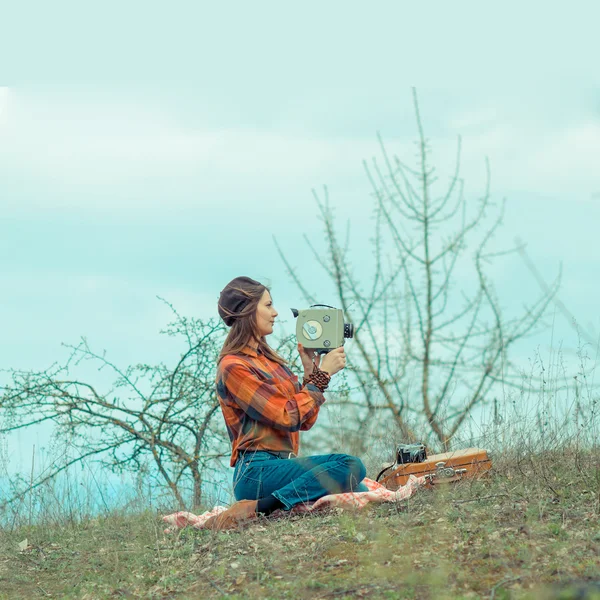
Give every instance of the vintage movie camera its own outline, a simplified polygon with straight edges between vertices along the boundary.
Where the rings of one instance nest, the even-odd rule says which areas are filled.
[[[412,444],[399,444],[397,447],[397,453],[396,464],[420,463],[423,462],[427,459],[426,446],[421,443],[416,443]]]
[[[352,338],[354,334],[354,324],[344,322],[343,311],[327,305],[315,304],[304,310],[291,309],[294,316],[297,320],[296,327],[296,335],[298,340],[305,348],[314,350],[319,354],[324,354],[336,348],[343,346],[346,338]]]

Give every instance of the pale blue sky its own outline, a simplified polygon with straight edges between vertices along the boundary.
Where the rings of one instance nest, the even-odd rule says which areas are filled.
[[[359,269],[368,251],[362,229],[370,210],[369,187],[360,162],[377,154],[376,131],[407,163],[414,155],[415,128],[410,86],[418,86],[424,124],[442,174],[451,168],[457,134],[463,137],[463,177],[473,198],[483,187],[485,155],[491,160],[493,197],[508,200],[504,241],[521,237],[546,278],[552,278],[562,260],[564,270],[563,301],[590,331],[600,332],[597,304],[600,290],[600,82],[598,30],[600,4],[591,1],[570,3],[555,11],[543,2],[457,3],[344,2],[164,3],[100,3],[93,8],[74,2],[38,6],[21,2],[3,10],[0,49],[0,253],[2,271],[0,367],[40,368],[64,356],[59,342],[75,342],[81,334],[122,363],[174,358],[158,332],[169,315],[154,296],[165,296],[185,314],[214,317],[217,294],[227,281],[240,273],[270,281],[281,314],[299,302],[275,251],[271,235],[278,234],[291,260],[308,277],[314,264],[301,240],[304,232],[318,242],[321,227],[314,221],[311,188],[327,184],[341,219],[350,218],[356,235],[353,258]],[[535,291],[514,262],[514,270],[495,273],[504,303],[521,305],[523,290]],[[323,279],[317,276],[311,287],[332,302]],[[560,324],[559,335],[575,346],[567,323]]]

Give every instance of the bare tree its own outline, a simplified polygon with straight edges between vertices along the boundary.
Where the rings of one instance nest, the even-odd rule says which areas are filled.
[[[72,465],[88,459],[95,460],[114,471],[128,471],[136,473],[150,464],[150,474],[170,490],[181,508],[187,505],[186,498],[190,498],[194,507],[201,504],[203,485],[203,475],[209,466],[222,468],[221,459],[229,454],[229,445],[219,409],[214,382],[216,362],[223,340],[223,327],[220,323],[183,318],[169,304],[176,318],[163,333],[183,339],[186,348],[173,368],[161,363],[155,366],[140,364],[122,370],[104,355],[95,353],[84,338],[78,346],[70,346],[71,355],[66,365],[53,367],[41,372],[11,371],[11,382],[0,397],[1,433],[7,433],[45,422],[53,422],[57,435],[69,441],[73,456],[56,462],[53,467],[25,490],[15,494],[13,500],[52,479]],[[82,361],[91,361],[113,373],[115,380],[112,388],[102,393],[95,386],[71,376],[71,372]]]
[[[313,192],[324,226],[327,249],[323,253],[305,238],[316,260],[328,276],[347,318],[355,323],[354,341],[348,345],[349,367],[352,377],[351,393],[339,401],[347,407],[356,407],[356,428],[362,432],[367,424],[393,419],[405,439],[415,439],[414,427],[421,423],[447,449],[473,408],[489,399],[495,386],[519,385],[519,373],[507,354],[512,345],[542,324],[541,319],[559,284],[559,278],[517,316],[505,316],[487,272],[492,261],[517,250],[492,250],[490,241],[502,223],[503,205],[496,209],[491,200],[487,160],[487,184],[481,197],[475,202],[467,202],[460,173],[460,137],[453,173],[442,194],[436,195],[438,176],[429,163],[430,148],[423,130],[416,93],[413,89],[418,137],[417,168],[410,168],[396,156],[390,156],[380,138],[381,159],[363,165],[373,191],[375,223],[372,277],[366,290],[351,267],[349,226],[341,242],[326,188],[322,197]],[[316,299],[275,240],[278,251],[288,271],[307,303],[315,303]],[[458,265],[472,273],[470,279],[457,272]],[[491,221],[488,213],[495,208],[496,215]]]

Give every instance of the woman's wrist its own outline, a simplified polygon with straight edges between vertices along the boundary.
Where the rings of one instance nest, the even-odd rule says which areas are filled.
[[[319,388],[321,392],[324,392],[328,385],[330,381],[331,377],[329,373],[322,371],[318,366],[314,365],[312,373],[308,377],[304,379],[304,385],[310,383],[314,385]]]

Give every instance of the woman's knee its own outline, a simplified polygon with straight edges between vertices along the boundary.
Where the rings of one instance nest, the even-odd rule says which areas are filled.
[[[349,474],[359,482],[365,478],[366,474],[366,468],[363,463],[361,459],[355,456],[346,454],[340,454],[335,457],[345,465],[349,472]]]
[[[262,481],[243,476],[236,476],[233,481],[233,489],[235,500],[253,500],[261,497],[262,487]]]
[[[347,463],[352,474],[356,478],[358,482],[362,481],[366,475],[366,468],[364,464],[360,458],[351,455],[347,455]]]

